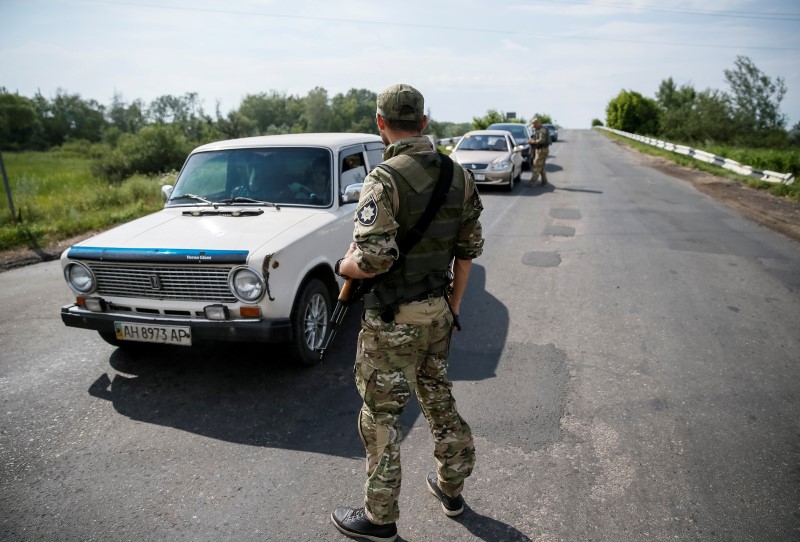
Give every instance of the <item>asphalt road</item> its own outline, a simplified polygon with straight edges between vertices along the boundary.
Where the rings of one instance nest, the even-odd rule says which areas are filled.
[[[518,186],[512,193],[483,189],[486,251],[477,261],[462,312],[463,331],[454,339],[450,368],[459,407],[476,435],[478,464],[466,487],[467,512],[457,520],[444,517],[423,481],[433,466],[428,428],[416,404],[404,414],[402,517],[398,525],[401,541],[787,541],[800,539],[800,244],[740,218],[682,181],[635,163],[628,153],[592,131],[563,131],[548,160],[549,187]],[[355,423],[359,402],[351,376],[357,320],[349,318],[326,364],[306,370],[285,365],[285,353],[273,347],[158,348],[137,356],[115,350],[90,331],[64,328],[58,309],[71,298],[55,261],[0,273],[0,402],[0,541],[345,541],[328,520],[333,507],[360,503],[365,466]]]

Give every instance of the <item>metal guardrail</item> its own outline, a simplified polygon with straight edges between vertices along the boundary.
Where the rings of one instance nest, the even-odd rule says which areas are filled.
[[[762,181],[785,184],[789,185],[794,183],[796,177],[791,173],[780,173],[767,170],[760,170],[740,163],[731,159],[715,155],[705,151],[652,138],[622,131],[602,126],[597,127],[624,137],[632,139],[672,152],[688,156],[735,172],[741,175],[756,178]]]

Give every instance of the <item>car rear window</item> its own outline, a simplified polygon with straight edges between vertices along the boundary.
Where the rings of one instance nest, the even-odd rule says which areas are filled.
[[[492,124],[487,129],[505,130],[506,131],[511,132],[515,140],[519,141],[527,139],[527,134],[524,126],[520,124],[513,125],[501,124]]]

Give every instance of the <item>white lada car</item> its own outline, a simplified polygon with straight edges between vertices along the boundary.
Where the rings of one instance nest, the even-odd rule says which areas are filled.
[[[150,342],[187,346],[208,341],[289,342],[297,361],[308,365],[320,360],[316,351],[326,334],[341,280],[332,272],[336,261],[345,253],[352,239],[354,211],[365,175],[382,160],[383,143],[377,135],[332,133],[266,136],[224,141],[203,145],[190,153],[174,185],[161,187],[165,200],[164,209],[93,237],[67,249],[60,258],[65,278],[77,301],[62,308],[62,321],[68,326],[95,330],[109,343],[121,347]]]

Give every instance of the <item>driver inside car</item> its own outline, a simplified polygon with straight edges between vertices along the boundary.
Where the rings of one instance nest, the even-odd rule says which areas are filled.
[[[298,202],[305,202],[317,205],[326,205],[330,203],[330,175],[329,162],[327,158],[321,157],[312,161],[306,169],[304,174],[302,183],[297,182],[290,184],[288,188],[294,194],[294,199]]]

